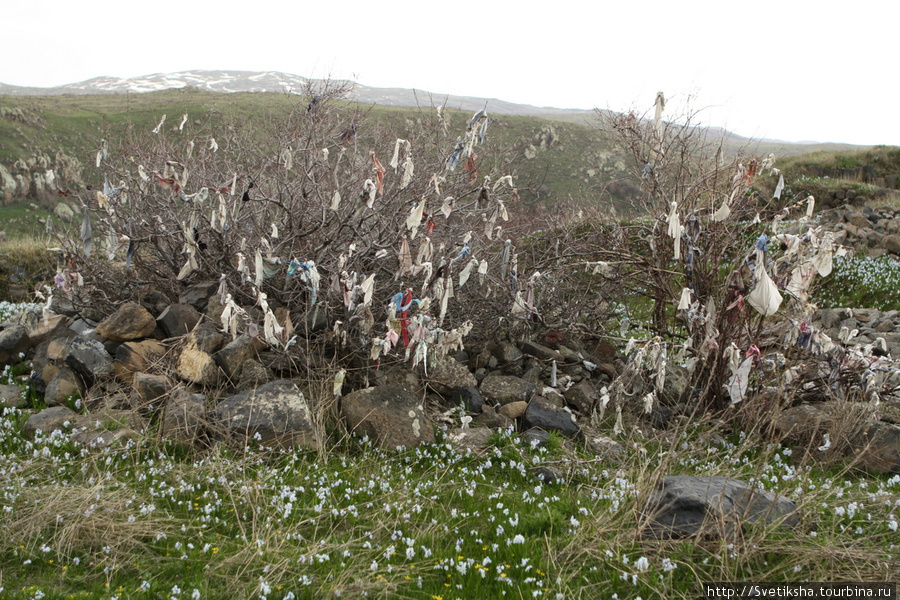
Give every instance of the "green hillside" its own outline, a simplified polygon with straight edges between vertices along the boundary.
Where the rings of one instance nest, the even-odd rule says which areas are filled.
[[[130,128],[136,133],[152,131],[164,113],[168,119],[164,126],[176,130],[183,114],[188,114],[192,135],[227,137],[230,122],[265,123],[268,117],[293,110],[304,111],[310,97],[275,93],[216,93],[187,88],[148,93],[36,96],[0,96],[0,164],[11,175],[30,175],[34,170],[52,168],[57,178],[49,190],[32,189],[26,196],[5,194],[4,205],[25,200],[41,203],[49,210],[54,206],[55,188],[78,190],[103,183],[90,167],[101,139],[124,139]],[[624,209],[636,190],[640,165],[630,164],[616,146],[610,133],[604,131],[601,115],[587,112],[540,116],[492,115],[486,151],[495,156],[499,151],[512,160],[515,182],[526,205],[556,206],[559,202],[573,201],[578,204],[612,203]],[[388,135],[402,136],[415,124],[436,119],[433,106],[411,108],[342,102],[341,107],[349,121],[360,123],[360,144],[365,144],[367,132],[378,130]],[[842,152],[852,156],[859,148],[832,144],[803,145],[764,140],[750,140],[713,128],[708,137],[723,140],[727,154],[774,154],[778,157],[819,151]],[[448,110],[445,115],[450,143],[465,127],[471,113]],[[449,153],[453,146],[436,144],[429,151]],[[6,188],[11,180],[1,172]]]

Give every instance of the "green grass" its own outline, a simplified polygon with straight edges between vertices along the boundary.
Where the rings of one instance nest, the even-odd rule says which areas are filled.
[[[54,255],[47,251],[48,244],[46,239],[26,236],[19,236],[4,242],[0,242],[0,301],[25,301],[33,299],[33,294],[35,287],[52,279],[56,271],[56,260]]]
[[[413,598],[695,598],[701,581],[750,579],[770,581],[886,580],[900,568],[895,544],[900,479],[823,469],[794,458],[791,450],[744,435],[714,442],[708,427],[695,425],[656,440],[627,438],[623,465],[606,463],[569,442],[557,440],[550,450],[525,446],[510,432],[497,434],[484,455],[461,453],[445,441],[398,453],[383,452],[368,442],[345,438],[323,454],[253,450],[237,454],[220,445],[207,452],[184,451],[146,439],[103,451],[77,447],[63,434],[24,440],[19,431],[26,414],[8,409],[0,419],[0,480],[6,508],[0,515],[7,541],[0,553],[0,588],[5,599],[116,598]],[[750,480],[799,501],[802,525],[791,531],[762,526],[748,527],[741,539],[699,543],[641,541],[639,498],[659,476],[679,473],[726,474]],[[564,476],[562,484],[540,484],[533,475],[541,465],[557,468]]]

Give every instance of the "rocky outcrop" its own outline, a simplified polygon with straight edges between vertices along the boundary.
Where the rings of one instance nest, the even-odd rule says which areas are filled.
[[[303,394],[294,383],[286,380],[276,380],[249,391],[232,396],[222,401],[214,410],[214,419],[220,436],[224,439],[244,445],[255,441],[262,446],[283,448],[296,447],[318,449],[320,443],[309,406]]]

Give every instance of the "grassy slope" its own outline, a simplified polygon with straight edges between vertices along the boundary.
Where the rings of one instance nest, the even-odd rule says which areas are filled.
[[[39,150],[52,154],[57,148],[75,156],[84,164],[89,164],[101,137],[112,137],[129,123],[138,128],[152,129],[164,113],[168,116],[167,127],[176,127],[182,114],[187,113],[194,121],[222,123],[231,118],[254,120],[304,101],[296,96],[272,93],[219,94],[186,88],[141,94],[38,96],[0,96],[0,115],[7,111],[21,111],[24,117],[0,116],[0,162],[8,165]],[[610,135],[600,129],[600,117],[588,112],[573,114],[549,114],[541,117],[501,115],[493,117],[489,135],[493,147],[517,149],[521,159],[514,174],[526,202],[541,200],[550,202],[572,198],[578,201],[602,201],[611,197],[604,193],[610,181],[633,179],[632,167],[616,149]],[[768,141],[756,141],[731,135],[725,145],[730,151],[785,156],[812,150],[833,149],[838,145],[802,145]],[[406,121],[421,118],[431,107],[409,108],[347,104],[347,110],[366,112],[379,125],[395,124],[401,132]],[[551,131],[556,144],[525,155],[529,144],[537,145],[542,131]],[[461,130],[471,114],[448,110],[452,131]]]

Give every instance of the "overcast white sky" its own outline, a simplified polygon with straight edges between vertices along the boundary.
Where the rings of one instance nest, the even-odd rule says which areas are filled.
[[[900,20],[900,0],[856,0],[852,2],[690,0],[499,2],[488,0],[465,2],[325,0],[256,0],[204,2],[162,0],[146,3],[105,0],[15,0],[4,7],[5,58],[0,64],[0,82],[24,86],[54,86],[104,75],[122,77],[195,69],[281,71],[309,77],[347,78],[373,87],[399,87],[565,108],[648,109],[659,90],[666,93],[668,117],[690,103],[704,123],[724,126],[746,137],[900,145],[900,120],[894,116],[899,91],[897,26]]]

